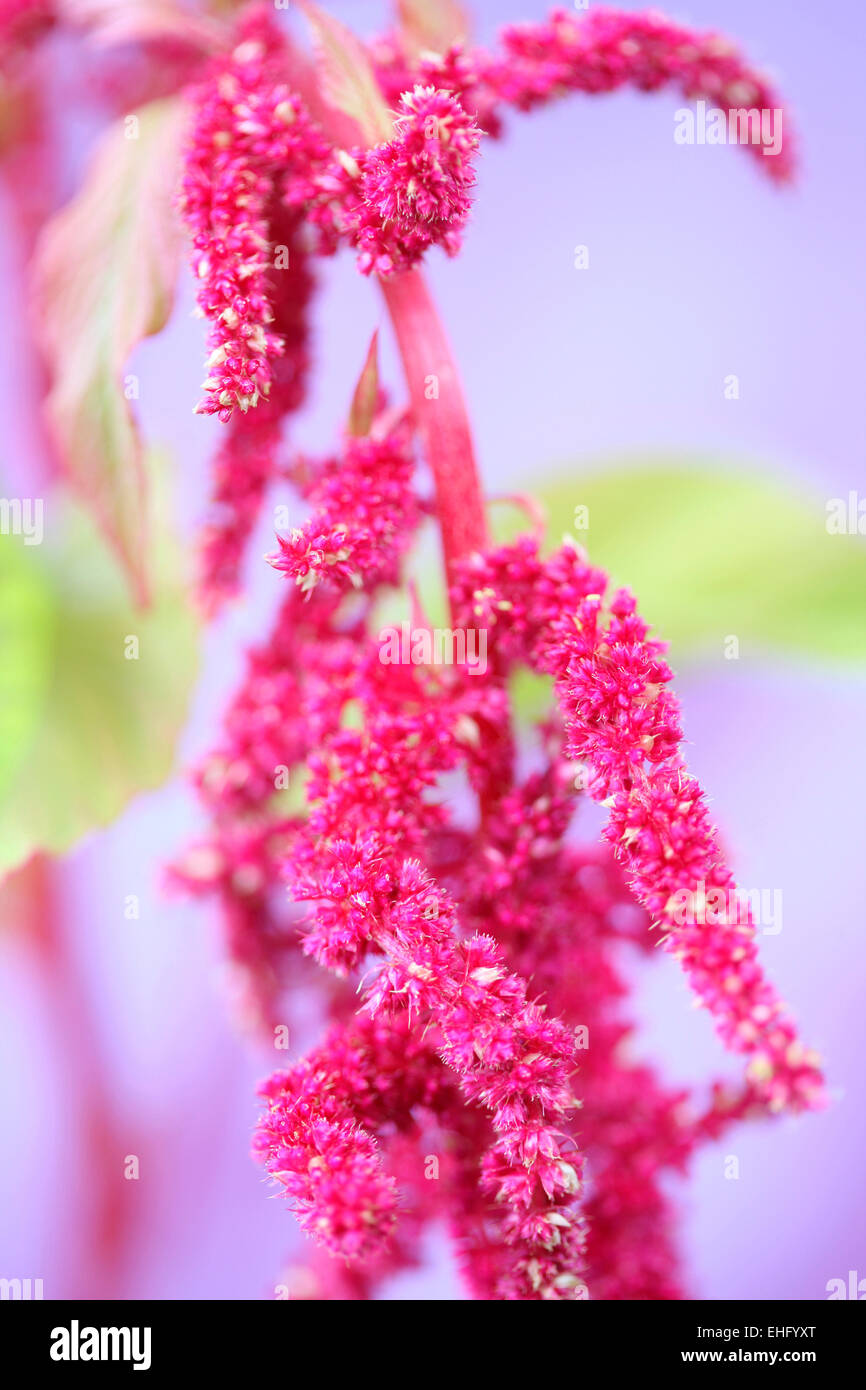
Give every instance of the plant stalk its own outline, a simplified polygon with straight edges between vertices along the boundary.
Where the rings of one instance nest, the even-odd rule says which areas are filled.
[[[424,276],[416,269],[379,280],[395,333],[404,368],[412,408],[435,484],[438,520],[440,524],[447,582],[453,584],[457,561],[488,545],[488,536],[483,499],[466,405],[453,354]]]

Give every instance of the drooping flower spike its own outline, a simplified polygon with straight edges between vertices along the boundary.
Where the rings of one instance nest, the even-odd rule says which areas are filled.
[[[301,104],[282,79],[281,45],[261,16],[255,15],[228,58],[217,62],[213,73],[199,90],[181,194],[181,209],[191,235],[194,271],[201,283],[197,303],[210,326],[208,369],[204,397],[197,409],[228,422],[237,408],[244,413],[270,395],[274,359],[284,350],[284,341],[273,329],[276,267],[272,253],[276,239],[270,236],[272,217],[279,212],[282,182],[294,164],[304,169],[324,159],[328,149],[314,129]]]
[[[629,86],[648,93],[673,85],[688,101],[705,100],[726,116],[743,111],[778,112],[783,105],[770,80],[743,57],[735,45],[722,34],[697,32],[657,12],[632,13],[594,5],[582,16],[564,8],[554,9],[547,20],[509,25],[501,33],[499,46],[493,53],[465,48],[459,41],[442,55],[424,54],[416,67],[421,78],[455,94],[468,111],[475,113],[484,129],[495,135],[501,133],[503,109],[529,111],[573,93],[599,96]],[[794,148],[789,135],[784,135],[780,149],[768,125],[745,123],[751,137],[744,143],[770,178],[785,181],[794,170]],[[380,78],[391,100],[412,81],[413,62],[399,34],[392,34],[371,48]]]
[[[569,544],[548,562],[539,557],[535,542],[526,538],[489,558],[474,557],[466,564],[466,585],[455,606],[505,629],[502,651],[554,676],[566,730],[565,755],[590,772],[585,789],[611,809],[605,836],[612,843],[633,894],[662,929],[664,946],[677,955],[699,999],[711,1011],[725,1045],[752,1056],[749,1073],[757,1094],[773,1110],[806,1108],[821,1097],[822,1083],[815,1056],[801,1046],[777,996],[759,968],[752,921],[725,861],[700,786],[688,773],[681,752],[682,733],[678,703],[667,688],[673,674],[663,657],[664,644],[652,638],[629,592],[619,589],[606,599],[609,581]],[[723,894],[723,908],[716,921],[707,911],[707,889]]]
[[[294,484],[300,512],[267,559],[290,586],[267,639],[253,650],[217,747],[195,776],[210,822],[208,837],[175,871],[193,891],[216,896],[253,1011],[267,1027],[287,1017],[319,965],[325,1041],[264,1084],[254,1149],[314,1240],[338,1261],[293,1278],[306,1297],[374,1297],[379,1279],[415,1260],[424,1226],[445,1220],[470,1295],[501,1300],[683,1297],[667,1177],[737,1120],[820,1105],[822,1075],[758,963],[753,925],[737,894],[701,790],[686,769],[670,669],[633,600],[571,544],[544,557],[536,536],[491,546],[458,375],[419,267],[432,247],[458,252],[470,210],[482,134],[499,135],[507,109],[527,110],[566,93],[673,87],[723,108],[780,104],[770,88],[727,43],[650,15],[554,12],[546,23],[508,28],[493,54],[454,44],[433,55],[400,30],[365,47],[305,3],[328,44],[349,55],[359,86],[332,72],[320,90],[269,15],[253,10],[198,88],[182,198],[212,344],[204,407],[232,431],[217,472],[225,523],[210,545],[213,594],[236,589],[244,545],[270,483]],[[379,279],[407,376],[409,410],[389,410],[369,355],[339,447],[322,463],[282,451],[281,421],[299,403],[306,366],[305,294],[289,295],[273,254],[286,219],[299,258],[351,249],[361,273]],[[746,1058],[746,1076],[698,1090],[668,1087],[635,1052],[622,951],[647,952],[657,940],[676,956],[728,1049]],[[396,593],[411,594],[405,567],[422,517],[433,514],[442,530],[453,638],[484,635],[485,663],[435,661],[430,643],[392,648],[380,623]],[[552,676],[558,704],[527,740],[515,731],[509,684],[521,667]],[[580,808],[589,796],[610,811],[601,844],[580,841]],[[789,142],[777,157],[752,146],[772,178],[791,172]],[[424,497],[421,462],[432,476],[435,499]],[[410,626],[429,624],[412,601]]]
[[[0,4],[0,56],[5,58],[19,48],[24,48],[34,43],[48,32],[57,19],[57,7],[53,0],[3,0]]]

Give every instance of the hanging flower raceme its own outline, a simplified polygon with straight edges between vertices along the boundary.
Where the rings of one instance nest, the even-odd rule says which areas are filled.
[[[256,14],[229,57],[218,62],[214,72],[195,94],[195,115],[181,191],[181,207],[193,244],[193,270],[202,284],[198,294],[199,308],[210,324],[208,370],[204,397],[197,409],[227,422],[237,408],[245,412],[271,393],[274,358],[284,350],[284,342],[274,330],[273,245],[270,236],[269,210],[291,168],[309,168],[324,160],[329,150],[297,97],[284,82],[280,37]]]
[[[514,546],[469,562],[455,600],[476,615],[481,608],[503,624],[512,650],[540,670],[553,674],[566,727],[568,756],[588,770],[587,791],[611,808],[606,832],[636,897],[662,927],[664,945],[678,956],[702,1003],[708,1008],[726,1045],[751,1057],[749,1075],[760,1098],[772,1109],[808,1107],[821,1101],[822,1085],[816,1057],[801,1046],[777,996],[758,965],[752,920],[726,865],[699,786],[687,772],[679,750],[682,737],[678,703],[667,688],[673,674],[663,658],[664,644],[652,639],[631,595],[621,589],[604,601],[609,582],[569,544],[546,563],[539,558],[535,543],[525,538]],[[708,890],[721,894],[726,905],[718,919],[707,915]]]
[[[576,1270],[583,1229],[569,1209],[579,1187],[580,1159],[564,1152],[558,1128],[574,1105],[568,1081],[577,1061],[570,1031],[527,998],[526,983],[508,971],[501,952],[492,939],[479,936],[461,942],[453,906],[417,862],[408,860],[397,869],[372,832],[363,832],[355,839],[307,851],[304,874],[296,873],[296,896],[321,899],[307,943],[321,961],[344,969],[356,964],[369,947],[384,955],[384,964],[364,992],[372,1014],[407,1009],[418,1027],[434,1029],[438,1053],[455,1074],[466,1098],[489,1111],[497,1139],[484,1157],[480,1176],[509,1213],[506,1228],[514,1243],[530,1251],[550,1284]],[[310,861],[322,866],[317,877]]]
[[[57,6],[54,0],[3,0],[0,4],[0,57],[5,57],[17,48],[23,48],[41,38],[57,21]]]
[[[286,789],[289,776],[319,747],[323,738],[339,727],[341,706],[351,689],[352,672],[358,657],[351,633],[340,634],[331,627],[336,607],[333,597],[323,592],[305,600],[296,590],[290,590],[279,608],[267,640],[247,653],[245,674],[223,718],[222,738],[197,769],[196,783],[203,800],[220,820],[263,810],[279,791]]]
[[[425,55],[414,70],[421,79],[455,95],[466,109],[476,115],[485,130],[498,135],[504,107],[527,112],[572,93],[599,95],[630,86],[647,93],[673,84],[688,101],[704,100],[723,115],[726,132],[732,121],[737,138],[755,156],[768,176],[783,182],[794,169],[794,148],[782,125],[782,103],[769,80],[744,58],[735,45],[721,34],[697,32],[658,13],[632,13],[594,5],[583,16],[562,8],[554,9],[546,20],[509,25],[502,32],[498,49],[491,53],[454,46],[441,56]],[[397,35],[371,47],[386,90],[392,95],[411,78],[413,66]]]
[[[195,896],[213,899],[218,906],[228,953],[238,972],[245,1019],[278,1021],[274,1010],[285,985],[289,960],[296,975],[301,939],[282,888],[285,857],[303,823],[291,811],[293,789],[299,784],[306,760],[340,727],[341,714],[354,689],[354,672],[358,663],[357,620],[341,621],[337,615],[338,596],[321,590],[305,597],[292,587],[281,602],[266,640],[248,653],[243,678],[224,715],[220,740],[194,771],[194,782],[210,821],[208,836],[190,846],[170,870],[169,883]]]
[[[490,546],[458,375],[418,267],[433,246],[455,255],[469,214],[481,131],[498,134],[505,109],[527,110],[568,93],[673,87],[728,111],[778,104],[770,87],[728,44],[654,16],[595,10],[508,29],[492,54],[456,45],[435,56],[396,33],[368,47],[346,41],[357,86],[331,121],[347,76],[317,84],[263,11],[242,19],[236,42],[198,89],[182,199],[213,348],[203,410],[231,423],[217,470],[216,498],[225,511],[208,538],[209,587],[216,596],[237,588],[240,556],[270,481],[293,481],[308,514],[280,530],[270,564],[292,581],[268,637],[252,649],[217,745],[195,774],[210,832],[177,873],[221,903],[232,957],[245,966],[264,1021],[321,965],[324,1042],[264,1084],[254,1149],[314,1240],[341,1261],[293,1280],[310,1297],[371,1297],[380,1278],[413,1263],[424,1226],[447,1221],[466,1287],[479,1299],[677,1298],[683,1295],[667,1180],[737,1120],[820,1105],[823,1079],[758,962],[753,924],[737,893],[701,790],[684,765],[680,714],[664,653],[631,598],[570,543],[545,556],[536,537]],[[359,270],[380,280],[406,370],[411,410],[387,409],[372,345],[340,449],[321,463],[299,456],[280,468],[281,421],[300,401],[306,369],[307,257],[353,249]],[[658,940],[676,956],[728,1049],[747,1058],[746,1078],[700,1089],[668,1085],[637,1053],[622,955],[650,952]],[[386,646],[377,622],[403,583],[407,556],[423,515],[439,520],[450,582],[451,660],[436,660],[431,624],[410,588],[410,642]],[[552,677],[558,703],[527,740],[517,737],[509,683],[522,669]],[[610,813],[600,845],[579,841],[580,809],[589,796]],[[790,172],[790,145],[772,156],[762,126],[752,147],[775,178]],[[302,284],[280,281],[273,253],[282,240],[300,257]],[[484,667],[452,654],[469,633],[484,637]],[[434,500],[416,494],[416,453],[430,466]]]
[[[213,461],[213,486],[211,510],[200,540],[199,600],[206,616],[214,616],[241,588],[241,567],[268,488],[280,471],[284,420],[300,408],[305,398],[310,359],[308,347],[308,312],[314,284],[309,267],[310,258],[303,247],[299,215],[279,204],[268,219],[273,261],[269,271],[272,293],[273,331],[280,343],[280,353],[270,363],[271,379],[269,395],[251,412],[232,415]]]
[[[278,550],[266,558],[275,568],[295,580],[301,592],[308,593],[323,582],[340,588],[372,586],[397,581],[400,561],[410,544],[420,518],[419,504],[412,487],[414,467],[410,432],[404,420],[371,437],[347,437],[343,453],[311,469],[311,477],[304,490],[313,510],[309,521],[285,535],[278,535]]]
[[[350,1258],[368,1257],[390,1234],[396,1218],[397,1197],[395,1180],[383,1171],[374,1139],[352,1119],[349,1101],[333,1089],[333,1072],[308,1060],[290,1073],[281,1074],[261,1089],[272,1100],[266,1125],[259,1130],[256,1143],[265,1150],[267,1171],[282,1185],[302,1223],[330,1252]]]
[[[300,1213],[302,1222],[319,1244],[350,1259],[363,1254],[365,1262],[381,1253],[394,1235],[398,1200],[395,1180],[383,1169],[382,1154],[394,1151],[396,1138],[405,1134],[421,1138],[422,1128],[416,1116],[419,1109],[432,1116],[447,1114],[456,1099],[447,1072],[425,1041],[418,1038],[405,1019],[383,1021],[362,1018],[332,1029],[322,1044],[303,1062],[272,1077],[258,1089],[266,1105],[254,1138],[254,1151]]]

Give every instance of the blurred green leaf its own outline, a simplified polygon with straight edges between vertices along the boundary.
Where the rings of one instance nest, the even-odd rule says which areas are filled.
[[[24,546],[20,537],[0,535],[0,696],[0,800],[23,759],[37,721],[49,674],[48,643],[45,639],[52,626],[54,613],[50,588],[45,575],[33,559],[32,549]]]
[[[171,312],[182,238],[173,201],[179,175],[181,138],[187,117],[180,97],[151,102],[113,125],[102,138],[76,196],[45,225],[34,254],[32,272],[33,313],[51,384],[45,409],[63,466],[116,548],[140,600],[149,596],[148,547],[139,522],[150,482],[131,400],[136,398],[137,382],[122,375],[130,353],[142,340],[162,330]]]
[[[760,650],[849,662],[866,660],[866,545],[855,536],[827,534],[825,498],[803,495],[786,482],[717,461],[701,467],[634,458],[609,463],[603,472],[588,472],[583,464],[532,489],[548,509],[550,541],[555,544],[568,532],[587,549],[590,559],[635,593],[643,613],[658,635],[670,641],[673,662],[696,655],[722,656],[726,636],[738,637],[741,656]],[[588,508],[588,530],[575,529],[575,508]]]
[[[155,580],[152,606],[136,610],[115,557],[85,511],[57,496],[45,501],[45,540],[42,546],[25,547],[19,536],[0,535],[0,628],[4,656],[0,686],[0,733],[4,750],[0,764],[0,874],[18,866],[37,850],[62,854],[86,833],[111,822],[136,793],[160,786],[172,769],[177,738],[184,721],[197,666],[197,623],[187,604],[178,549],[163,531],[152,535]],[[130,638],[138,638],[138,659],[127,659]],[[154,505],[154,516],[164,517],[168,512],[164,502]]]

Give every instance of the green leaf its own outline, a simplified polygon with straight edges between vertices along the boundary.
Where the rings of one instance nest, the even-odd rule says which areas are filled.
[[[22,762],[38,722],[39,711],[49,677],[48,645],[44,635],[51,630],[54,614],[50,587],[44,574],[32,557],[32,552],[17,536],[4,534],[0,538],[0,683],[0,799]]]
[[[644,616],[670,644],[673,662],[698,654],[723,658],[725,638],[736,636],[741,657],[758,652],[775,652],[849,662],[866,660],[866,545],[856,536],[828,534],[826,499],[802,493],[789,482],[715,460],[688,467],[685,462],[629,459],[609,462],[602,471],[588,471],[586,465],[573,465],[532,490],[548,508],[550,541],[557,544],[567,532],[588,550],[590,559],[635,593]],[[575,529],[575,508],[588,509],[588,530]]]
[[[88,503],[127,569],[135,594],[146,603],[149,586],[147,540],[140,523],[148,486],[143,450],[122,375],[129,354],[141,340],[162,330],[170,313],[178,267],[180,235],[172,199],[178,181],[180,141],[184,119],[181,99],[171,98],[149,104],[112,127],[102,139],[79,192],[44,228],[33,258],[34,316],[51,383],[45,411],[66,473]]]
[[[147,611],[134,608],[117,562],[86,512],[56,496],[45,502],[45,540],[43,546],[25,547],[17,535],[0,536],[0,628],[4,657],[0,682],[0,733],[4,750],[0,766],[0,874],[20,865],[36,850],[62,854],[87,832],[112,822],[134,794],[161,785],[173,767],[175,744],[184,721],[197,665],[197,624],[185,602],[177,549],[165,534],[154,535],[154,599]],[[138,639],[138,659],[127,659],[132,636]],[[154,516],[165,516],[166,506],[154,506]]]

